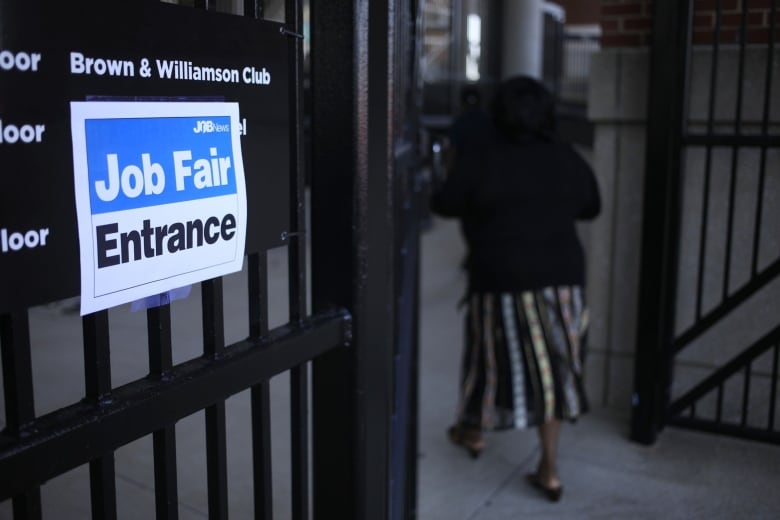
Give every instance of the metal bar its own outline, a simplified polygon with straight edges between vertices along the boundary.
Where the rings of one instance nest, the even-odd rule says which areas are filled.
[[[252,446],[253,452],[253,466],[254,514],[256,520],[271,520],[273,513],[272,475],[271,470],[272,457],[271,444],[270,386],[267,379],[251,387]],[[268,334],[268,310],[267,255],[265,251],[248,255],[248,276],[250,339],[256,340]]]
[[[771,432],[763,429],[748,427],[727,423],[716,423],[701,419],[693,419],[685,417],[673,417],[669,419],[669,424],[695,430],[741,438],[773,444],[780,445],[780,432]]]
[[[176,449],[175,426],[171,425],[153,432],[154,475],[155,489],[156,519],[161,520],[178,520],[178,504],[176,458]]]
[[[111,391],[111,376],[108,321],[108,312],[106,310],[84,316],[82,320],[82,326],[84,342],[85,380],[86,399],[91,402],[96,403],[108,396]]]
[[[678,336],[673,343],[673,352],[678,352],[697,337],[708,330],[722,318],[764,287],[775,279],[780,273],[780,259],[766,268],[759,274],[753,277],[751,281],[734,293],[725,301],[702,317],[691,327]]]
[[[778,378],[778,361],[780,349],[780,343],[774,346],[773,364],[771,381],[770,402],[768,425],[768,430],[774,430],[775,414],[775,410],[777,402]]]
[[[167,377],[172,365],[171,324],[170,305],[164,305],[147,309],[147,319],[149,359],[149,364],[150,376],[163,379]]]
[[[35,420],[31,348],[29,332],[29,318],[26,310],[0,316],[0,346],[2,350],[2,362],[6,425],[4,433],[15,439],[23,438],[25,430]],[[38,483],[19,489],[3,498],[13,497],[12,504],[14,518],[18,520],[37,520],[41,518],[41,498]],[[13,479],[18,477],[14,474],[9,474]]]
[[[23,430],[35,419],[30,337],[29,332],[29,320],[26,310],[0,316],[0,343],[2,347],[2,361],[5,405],[6,415],[6,433],[18,438]]]
[[[675,309],[680,203],[681,142],[688,70],[688,52],[690,39],[691,1],[679,2],[655,2],[654,10],[650,69],[645,167],[638,320],[631,432],[631,439],[646,444],[653,443],[666,418],[671,374],[672,356],[669,346],[673,338],[673,324]]]
[[[741,424],[744,428],[747,424],[749,401],[751,377],[751,373],[752,363],[748,362],[745,368],[743,383],[743,395],[741,415]]]
[[[115,464],[113,451],[105,455],[91,461],[89,466],[90,474],[91,511],[93,520],[115,520],[117,516],[116,494],[115,471]]]
[[[257,19],[264,19],[264,0],[244,0],[244,16],[245,16]]]
[[[223,298],[223,282],[221,278],[215,278],[201,283],[202,299],[202,312],[204,347],[204,355],[214,357],[219,357],[223,352],[225,348]]]
[[[252,422],[252,433],[254,488],[255,520],[270,520],[273,516],[273,503],[271,466],[272,460],[271,441],[270,386],[267,380],[252,387],[251,392]]]
[[[718,387],[716,407],[716,422],[720,423],[722,420],[723,401],[724,393],[723,391],[725,386],[721,383]]]
[[[12,506],[13,516],[14,520],[40,520],[42,516],[40,488],[36,486],[35,488],[28,490],[24,493],[13,497]]]
[[[292,520],[305,520],[309,518],[308,445],[308,364],[303,364],[292,369],[290,373],[291,424],[292,468]]]
[[[707,238],[707,228],[709,213],[710,186],[712,163],[712,144],[707,140],[705,155],[702,218],[701,216],[699,248],[695,313],[696,321],[702,316],[703,291]],[[715,116],[715,106],[717,94],[717,77],[719,61],[719,42],[722,17],[722,0],[717,0],[715,24],[713,31],[713,45],[710,80],[707,129],[706,134],[708,138],[712,136]]]
[[[291,152],[290,161],[290,192],[291,196],[290,213],[290,224],[291,230],[288,249],[289,283],[289,313],[291,322],[297,322],[306,315],[307,294],[306,279],[306,244],[305,185],[303,173],[303,85],[303,43],[300,38],[288,37],[288,50],[293,59],[289,60],[290,93],[289,110],[293,117],[289,135]],[[287,19],[287,28],[297,34],[303,34],[303,7],[302,0],[286,0],[285,10]]]
[[[271,465],[272,461],[271,440],[270,387],[267,379],[251,387],[252,446],[253,452],[253,480],[255,520],[271,520],[273,513],[273,501]],[[248,255],[248,281],[249,303],[250,339],[256,340],[268,334],[268,310],[267,255],[265,251]]]
[[[228,519],[227,456],[227,443],[225,411],[225,401],[220,401],[205,409],[206,448],[209,518],[215,520]],[[223,282],[221,278],[201,282],[204,356],[218,359],[225,349],[224,330]]]
[[[300,322],[306,316],[306,245],[304,185],[303,172],[303,136],[302,73],[303,51],[301,38],[289,37],[288,41],[290,82],[289,110],[293,117],[290,127],[290,176],[291,186],[290,223],[291,231],[288,252],[289,316],[292,323]],[[292,506],[293,520],[309,519],[309,419],[308,364],[303,364],[292,369],[290,374],[292,483]],[[303,34],[303,0],[285,0],[286,28],[296,34]]]
[[[669,406],[669,415],[676,415],[680,413],[693,403],[704,396],[742,368],[749,362],[753,360],[770,348],[780,339],[780,326],[778,326],[716,371],[684,395],[678,399]]]
[[[726,238],[722,295],[722,300],[726,300],[729,293],[729,283],[731,268],[731,259],[733,235],[737,166],[738,168],[739,147],[735,144],[732,148],[731,167],[729,185],[729,195]],[[738,73],[736,77],[737,85],[734,132],[738,137],[741,133],[744,73],[746,41],[747,35],[747,21],[749,8],[749,0],[743,0],[740,34]]]
[[[307,319],[299,326],[285,326],[274,330],[261,342],[242,341],[228,347],[219,359],[197,358],[176,366],[167,379],[144,378],[114,389],[111,401],[104,404],[99,410],[89,403],[77,403],[36,419],[35,429],[17,441],[0,443],[0,501],[22,492],[171,423],[214,404],[273,376],[346,344],[351,335],[351,319],[342,309],[319,314]],[[87,446],[82,439],[91,439]]]
[[[249,319],[250,339],[256,340],[268,332],[267,303],[267,254],[265,251],[248,255],[248,275]]]
[[[208,486],[208,498],[209,520],[228,519],[227,461],[227,444],[225,406],[226,402],[222,401],[205,409],[206,437],[207,476]]]
[[[358,127],[357,107],[355,70],[357,58],[356,22],[357,4],[352,2],[310,2],[312,49],[317,51],[311,62],[311,218],[312,302],[315,313],[336,305],[352,309],[354,301],[353,279],[356,273],[353,238],[354,189],[353,182],[356,160],[358,138],[364,138]],[[354,383],[355,349],[340,349],[312,362],[312,506],[314,518],[339,518],[345,520],[363,520],[355,511],[357,482],[356,473],[357,417]]]
[[[159,429],[153,431],[154,473],[155,489],[156,516],[158,520],[176,520],[178,516],[178,503],[176,459],[175,421],[169,420]],[[165,381],[170,380],[170,372],[172,364],[171,321],[170,304],[147,309],[147,324],[149,340],[149,360],[150,378]]]
[[[99,406],[101,402],[110,398],[111,390],[111,378],[108,310],[96,312],[82,317],[82,325],[84,340],[84,354],[86,401]],[[109,452],[104,455],[91,461],[89,465],[90,475],[91,510],[93,519],[101,519],[112,520],[117,518],[115,470],[114,456],[113,452]]]
[[[762,129],[762,136],[767,136],[768,132],[771,107],[772,76],[774,68],[774,53],[778,14],[777,9],[777,0],[773,0],[769,14],[770,25],[767,54],[766,71],[764,83],[764,99]],[[767,150],[766,145],[762,147],[760,161],[755,223],[753,242],[752,263],[751,273],[755,276],[758,271],[758,261],[762,220],[764,187],[765,187],[766,171]]]
[[[203,9],[211,11],[216,10],[216,0],[193,0],[193,7],[200,9]]]

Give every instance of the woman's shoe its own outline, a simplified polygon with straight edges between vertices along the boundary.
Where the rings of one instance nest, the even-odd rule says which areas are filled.
[[[451,442],[467,450],[471,457],[475,459],[478,458],[484,448],[484,442],[479,431],[465,428],[459,425],[453,425],[446,431]]]
[[[527,478],[528,482],[535,488],[541,491],[550,501],[555,502],[559,501],[561,498],[563,490],[563,486],[552,487],[548,487],[543,484],[536,473],[528,473]]]

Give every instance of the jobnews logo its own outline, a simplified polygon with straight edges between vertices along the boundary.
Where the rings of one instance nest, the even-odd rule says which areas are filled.
[[[194,133],[230,132],[230,124],[222,124],[216,123],[211,120],[200,120],[196,122],[196,126],[192,129]]]

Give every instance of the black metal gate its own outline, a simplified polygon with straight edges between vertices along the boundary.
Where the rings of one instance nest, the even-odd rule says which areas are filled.
[[[146,310],[146,330],[136,332],[140,343],[148,342],[148,374],[118,387],[112,384],[110,319],[108,309],[82,318],[85,393],[80,402],[37,416],[33,391],[34,365],[28,308],[0,315],[5,426],[0,437],[0,501],[11,500],[14,519],[41,518],[41,486],[53,478],[88,463],[92,518],[110,519],[118,516],[115,451],[146,434],[153,436],[154,488],[157,519],[178,519],[180,512],[177,479],[176,422],[194,413],[205,410],[208,518],[228,518],[226,399],[245,390],[251,391],[251,459],[255,518],[273,518],[271,411],[270,379],[279,374],[289,374],[291,518],[413,518],[416,506],[417,290],[420,193],[415,135],[419,92],[416,67],[417,1],[345,2],[326,8],[311,5],[312,58],[311,77],[311,232],[306,228],[307,186],[304,177],[304,144],[303,0],[285,0],[283,32],[289,41],[290,125],[290,232],[286,235],[289,317],[285,325],[269,328],[268,256],[265,250],[247,255],[248,332],[245,339],[226,346],[225,315],[227,311],[222,277],[200,283],[203,355],[175,364],[172,303]],[[266,1],[243,1],[243,16],[262,20]],[[193,7],[212,11],[224,4],[210,0],[196,0]],[[312,291],[306,286],[309,263]],[[242,2],[225,2],[234,8]]]
[[[780,231],[777,197],[780,186],[780,134],[778,130],[778,2],[742,1],[738,12],[723,2],[656,2],[651,67],[644,211],[641,293],[632,431],[634,440],[653,442],[659,429],[668,424],[780,444],[778,359],[780,351],[780,249],[777,241]],[[710,33],[694,32],[695,23],[701,24],[702,14],[693,10],[712,5],[713,28]],[[738,29],[725,30],[726,23],[738,19]],[[766,21],[759,31],[753,27],[766,13]]]

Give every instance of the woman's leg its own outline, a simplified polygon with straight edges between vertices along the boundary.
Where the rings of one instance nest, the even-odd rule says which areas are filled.
[[[561,483],[557,471],[557,449],[561,423],[558,419],[554,419],[540,425],[538,429],[542,450],[541,458],[537,470],[537,479],[546,488],[553,489],[561,487]]]

